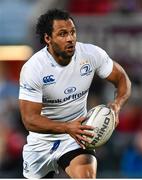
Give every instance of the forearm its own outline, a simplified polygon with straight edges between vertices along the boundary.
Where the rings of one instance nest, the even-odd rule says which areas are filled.
[[[120,107],[120,108],[125,104],[129,97],[131,93],[131,83],[127,75],[126,74],[122,76],[119,81],[117,85],[116,86],[117,90],[116,91],[114,102],[118,104]]]
[[[46,117],[39,115],[34,115],[30,117],[26,117],[24,120],[24,124],[27,130],[29,131],[46,134],[59,134],[66,133],[67,125],[67,123],[65,122],[58,122],[54,120],[51,120]]]
[[[112,83],[115,87],[116,89],[114,101],[110,104],[114,104],[112,105],[118,108],[114,108],[117,110],[117,113],[125,103],[129,97],[131,93],[131,83],[128,76],[124,70],[118,63],[114,62],[113,70],[109,77],[107,77],[107,80]]]
[[[22,118],[23,123],[24,123],[26,129],[29,131],[40,133],[51,134],[49,133],[57,134],[66,133],[66,129],[68,129],[68,123],[64,122],[58,122],[54,120],[52,120],[47,117],[40,115],[41,113],[42,108],[42,104],[41,103],[37,103],[25,100],[19,100],[20,110]]]

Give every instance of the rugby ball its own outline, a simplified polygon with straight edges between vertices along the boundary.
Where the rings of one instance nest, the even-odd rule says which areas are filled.
[[[102,104],[103,105],[99,105],[91,109],[87,114],[87,118],[84,124],[93,126],[94,128],[94,137],[87,137],[90,141],[91,139],[91,143],[85,143],[86,150],[87,149],[93,149],[102,145],[108,141],[112,134],[115,128],[115,116],[114,112],[111,108],[107,106]]]

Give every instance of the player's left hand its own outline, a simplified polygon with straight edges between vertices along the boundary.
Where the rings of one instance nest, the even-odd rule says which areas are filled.
[[[75,139],[78,144],[84,149],[85,149],[85,142],[90,143],[90,141],[87,137],[87,136],[90,137],[94,137],[94,132],[92,132],[94,128],[93,126],[85,125],[83,123],[86,119],[86,117],[80,117],[75,120],[66,122],[65,124],[66,124],[65,128],[65,132],[71,136],[71,137]],[[86,131],[86,130],[90,130],[91,131]]]
[[[119,123],[119,117],[120,105],[118,103],[114,102],[110,102],[109,104],[108,102],[108,106],[114,111],[116,120],[115,122],[115,126],[116,128]]]

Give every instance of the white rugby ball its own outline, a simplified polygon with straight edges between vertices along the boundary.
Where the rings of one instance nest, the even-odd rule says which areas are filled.
[[[90,141],[91,139],[91,143],[85,143],[86,148],[89,149],[93,149],[102,145],[108,141],[112,134],[115,128],[115,118],[114,111],[112,109],[105,105],[101,104],[91,109],[87,114],[87,120],[82,124],[90,125],[94,127],[94,137],[87,137]]]

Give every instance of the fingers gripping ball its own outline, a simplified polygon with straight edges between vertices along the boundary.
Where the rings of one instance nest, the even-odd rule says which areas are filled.
[[[87,114],[87,119],[84,123],[84,124],[93,126],[94,128],[94,136],[92,137],[86,137],[92,142],[90,143],[85,143],[86,148],[89,149],[93,149],[102,145],[108,141],[112,134],[115,128],[115,115],[112,109],[108,107],[105,105],[98,105],[90,110]]]

